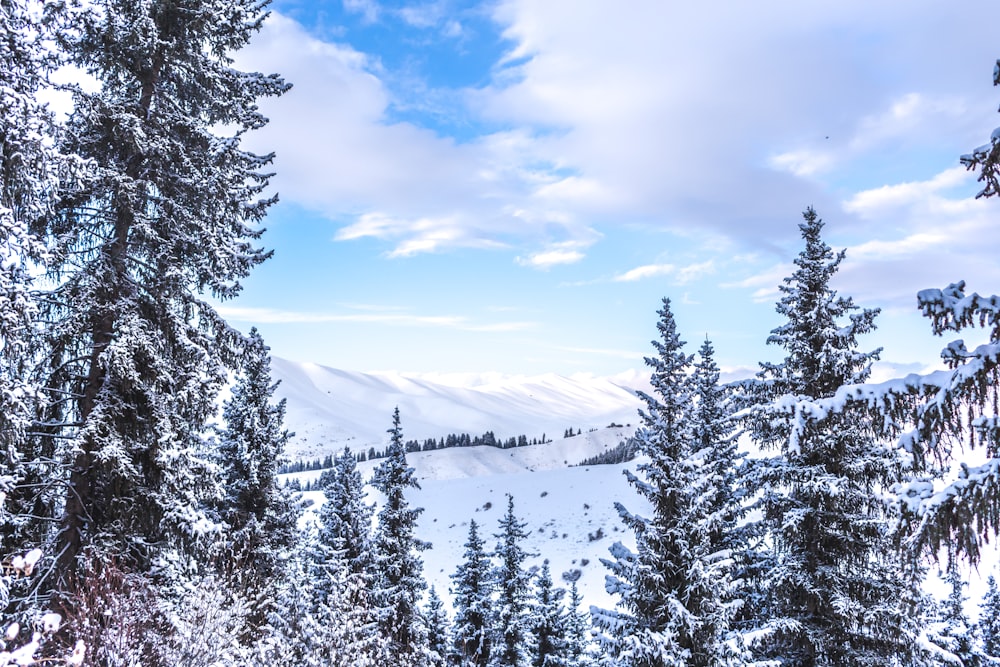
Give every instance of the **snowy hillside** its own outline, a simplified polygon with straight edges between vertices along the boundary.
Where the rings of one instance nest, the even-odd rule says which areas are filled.
[[[357,452],[372,446],[383,447],[393,408],[399,407],[406,439],[440,438],[451,433],[468,433],[474,437],[490,429],[500,440],[517,436],[559,438],[568,427],[586,431],[614,423],[635,425],[640,401],[633,391],[643,383],[633,375],[611,380],[584,376],[569,378],[552,374],[542,376],[509,378],[494,375],[424,376],[390,373],[359,373],[272,358],[272,376],[282,382],[275,395],[287,399],[286,426],[297,434],[286,451],[290,458],[310,458],[331,453],[347,445]]]
[[[471,519],[477,522],[489,548],[495,546],[494,534],[506,508],[506,493],[514,497],[516,515],[527,523],[531,535],[524,547],[538,556],[528,561],[528,567],[539,565],[548,557],[555,578],[570,570],[580,570],[579,586],[586,605],[613,606],[613,600],[604,592],[604,578],[607,572],[598,559],[608,557],[608,547],[617,540],[633,544],[635,539],[623,530],[613,504],[620,501],[631,510],[643,513],[645,502],[629,487],[622,470],[634,464],[579,467],[567,467],[566,462],[572,464],[614,446],[627,434],[625,429],[605,429],[540,445],[504,450],[491,447],[456,448],[409,454],[407,458],[423,488],[406,494],[413,505],[425,509],[417,523],[417,537],[432,543],[432,548],[422,554],[427,579],[447,601],[451,576],[462,557]],[[377,462],[359,463],[359,468],[367,479]],[[318,479],[318,471],[295,474],[302,481]],[[308,502],[322,503],[321,492],[306,492]]]

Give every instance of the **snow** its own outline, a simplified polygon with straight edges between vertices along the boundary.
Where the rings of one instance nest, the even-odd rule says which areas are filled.
[[[313,458],[338,451],[346,445],[357,451],[384,447],[393,409],[399,406],[405,440],[440,438],[452,433],[468,433],[475,437],[490,429],[500,440],[524,434],[529,438],[555,438],[570,427],[585,430],[614,424],[637,424],[640,402],[626,378],[609,379],[584,376],[569,378],[557,375],[504,377],[492,374],[455,376],[354,372],[272,358],[272,376],[281,382],[275,396],[287,399],[286,427],[296,433],[286,451],[291,458]]]
[[[561,576],[566,571],[579,570],[581,575],[578,585],[586,610],[591,604],[611,609],[616,602],[603,588],[607,571],[599,559],[608,557],[610,546],[618,540],[634,547],[634,536],[623,527],[614,506],[618,501],[641,513],[648,507],[629,484],[623,472],[635,463],[567,468],[566,460],[571,464],[616,445],[628,429],[604,429],[545,444],[504,450],[491,447],[454,448],[407,454],[408,463],[414,467],[421,489],[406,492],[411,506],[425,508],[417,522],[416,537],[433,545],[423,553],[427,582],[439,591],[446,604],[450,604],[451,576],[460,562],[468,536],[468,520],[475,519],[488,549],[496,547],[495,533],[506,506],[506,493],[514,497],[515,513],[531,534],[523,547],[535,556],[527,560],[526,567],[541,567],[543,560],[548,558],[556,585],[567,587]],[[314,511],[322,502],[322,492],[303,493]],[[319,470],[288,475],[302,481],[318,479]],[[377,461],[357,465],[367,481]]]

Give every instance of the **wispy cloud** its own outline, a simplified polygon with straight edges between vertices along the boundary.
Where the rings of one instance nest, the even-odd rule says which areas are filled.
[[[640,266],[618,275],[612,279],[616,282],[632,282],[645,279],[663,276],[673,276],[673,282],[679,285],[689,283],[707,274],[714,272],[716,266],[712,260],[702,262],[680,267],[672,264],[652,264]]]

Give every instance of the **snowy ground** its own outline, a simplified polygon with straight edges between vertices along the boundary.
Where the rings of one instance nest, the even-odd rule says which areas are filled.
[[[273,358],[272,376],[281,382],[275,395],[287,399],[286,426],[297,434],[289,444],[287,455],[294,459],[309,459],[337,451],[348,444],[355,452],[384,446],[393,410],[399,406],[405,439],[441,438],[451,433],[468,433],[475,437],[491,429],[500,440],[524,434],[529,438],[559,438],[567,428],[588,430],[613,424],[636,424],[641,403],[633,391],[645,382],[634,376],[601,379],[582,375],[571,378],[551,374],[533,377],[504,377],[491,374],[418,376],[395,373],[359,373]]]
[[[470,519],[476,519],[488,547],[494,547],[497,524],[506,509],[506,493],[514,496],[516,515],[526,522],[531,535],[524,546],[537,555],[528,565],[538,565],[548,557],[555,580],[568,570],[579,569],[584,605],[614,606],[604,589],[606,570],[600,562],[614,541],[632,542],[632,535],[624,532],[613,505],[617,502],[642,515],[646,504],[626,482],[622,465],[570,467],[621,442],[633,433],[641,403],[631,387],[642,387],[635,377],[620,381],[582,377],[501,378],[494,376],[406,376],[392,373],[370,374],[349,372],[274,359],[274,377],[283,381],[278,394],[288,399],[286,425],[297,434],[288,451],[292,458],[313,458],[337,452],[347,445],[356,451],[385,447],[393,408],[400,406],[404,438],[421,440],[465,432],[476,436],[490,429],[501,439],[524,434],[531,438],[546,434],[553,443],[504,450],[491,447],[451,448],[407,455],[423,488],[408,495],[413,506],[425,508],[417,527],[418,536],[434,546],[423,554],[426,577],[448,603],[449,578],[462,559]],[[978,569],[970,572],[967,611],[974,617],[989,574],[997,575],[998,551],[990,544]],[[946,595],[932,564],[927,589],[940,597]],[[318,479],[319,471],[295,474],[304,483]],[[582,428],[585,433],[568,439],[560,436],[568,428]],[[358,466],[367,478],[378,461],[369,461]],[[320,492],[305,494],[314,503],[322,502]],[[602,428],[614,422],[630,428]]]
[[[608,557],[608,547],[617,540],[634,545],[633,537],[624,531],[613,505],[616,501],[641,514],[646,505],[630,487],[622,473],[625,465],[566,467],[615,445],[630,433],[625,429],[603,429],[546,444],[505,450],[489,447],[455,448],[407,455],[422,488],[407,494],[412,506],[425,508],[416,528],[418,537],[433,544],[423,555],[427,580],[447,601],[451,575],[461,561],[471,519],[476,521],[488,548],[495,546],[498,522],[506,511],[508,493],[514,497],[515,514],[526,523],[531,536],[525,540],[525,548],[536,555],[527,566],[539,566],[548,557],[554,578],[577,568],[582,573],[578,584],[586,605],[613,606],[613,600],[604,592],[605,569],[598,559]],[[319,471],[294,474],[301,482],[318,479]],[[376,462],[365,462],[358,466],[367,479]],[[314,503],[322,502],[322,493],[310,492],[305,496]]]

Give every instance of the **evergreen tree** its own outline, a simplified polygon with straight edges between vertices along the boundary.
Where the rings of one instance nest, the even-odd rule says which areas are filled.
[[[278,578],[284,575],[284,565],[296,540],[298,512],[289,493],[278,484],[277,468],[291,434],[283,428],[285,401],[271,402],[278,383],[271,381],[268,349],[257,331],[253,328],[247,341],[242,373],[233,387],[231,396],[223,405],[224,430],[220,433],[219,457],[224,493],[221,508],[222,517],[228,528],[227,542],[224,546],[225,568],[231,585],[248,597],[251,608],[248,618],[247,637],[257,636],[268,614],[266,607],[273,603],[274,587]]]
[[[448,632],[449,622],[444,603],[438,595],[433,585],[428,594],[427,610],[425,614],[427,621],[428,667],[443,667],[448,663],[447,659],[450,654],[451,639]]]
[[[185,556],[211,525],[202,509],[201,482],[209,477],[199,437],[216,411],[215,398],[242,354],[243,338],[223,321],[202,295],[228,300],[240,291],[239,281],[269,255],[253,245],[263,231],[256,227],[274,199],[262,197],[269,176],[261,171],[271,159],[241,149],[241,136],[267,123],[256,107],[258,98],[282,93],[288,88],[280,78],[234,70],[230,54],[244,47],[261,26],[264,6],[256,0],[156,0],[140,3],[123,0],[97,0],[75,10],[59,40],[71,64],[91,73],[100,84],[95,92],[74,90],[74,107],[59,147],[96,165],[96,175],[62,199],[56,215],[47,216],[41,230],[51,242],[43,316],[49,323],[47,391],[63,400],[44,415],[69,469],[54,552],[58,555],[56,588],[72,591],[86,585],[83,554],[96,563],[113,559],[132,571],[147,572],[156,563],[178,571],[188,566]]]
[[[54,441],[40,441],[32,434],[46,429],[37,417],[47,403],[59,401],[62,397],[43,393],[39,373],[46,363],[39,334],[40,304],[32,275],[44,269],[49,258],[39,230],[40,222],[52,215],[60,189],[74,188],[85,171],[76,160],[60,155],[55,148],[56,129],[51,115],[38,99],[45,86],[45,78],[58,62],[45,41],[51,37],[49,20],[42,20],[42,6],[26,0],[8,0],[0,4],[0,131],[0,490],[4,495],[3,510],[0,514],[0,534],[5,552],[27,552],[48,543],[52,516],[57,510],[61,488]],[[2,608],[9,613],[27,596],[37,612],[38,578],[16,577],[4,582]],[[54,4],[46,8],[48,18],[64,9]]]
[[[368,577],[371,567],[371,508],[364,500],[364,484],[354,457],[348,447],[335,459],[333,469],[321,476],[321,486],[327,501],[319,509],[319,539],[321,551],[317,559],[320,565],[332,562],[343,562],[352,574]]]
[[[611,571],[606,584],[608,592],[620,597],[617,611],[592,609],[592,616],[601,633],[601,642],[613,659],[630,666],[697,665],[720,665],[719,636],[724,616],[720,610],[723,582],[715,575],[720,556],[709,549],[704,507],[701,496],[715,496],[711,487],[712,473],[700,477],[699,469],[710,452],[696,451],[693,413],[693,386],[689,373],[691,358],[684,353],[668,298],[664,300],[657,326],[661,339],[652,343],[658,356],[646,359],[656,397],[640,392],[647,408],[640,413],[644,426],[635,434],[638,450],[649,458],[636,467],[641,476],[626,471],[629,481],[650,504],[654,515],[648,519],[631,513],[617,504],[619,515],[636,536],[636,553],[617,542],[611,550],[614,560],[603,560]],[[720,424],[706,417],[700,424],[703,438],[713,437]],[[709,365],[703,369],[703,388],[708,392]],[[708,404],[706,410],[717,410]]]
[[[569,603],[566,616],[566,648],[567,664],[576,667],[591,667],[597,663],[593,643],[590,639],[590,622],[587,614],[580,609],[582,600],[577,583],[581,573],[578,569],[563,574],[563,579],[570,584],[570,592]]]
[[[981,602],[980,607],[979,619],[977,627],[984,651],[993,661],[1000,662],[1000,595],[995,578],[991,574],[987,580],[988,588]]]
[[[776,310],[787,319],[767,340],[785,349],[786,357],[780,364],[762,364],[758,382],[752,385],[757,401],[749,420],[752,436],[764,450],[778,450],[775,457],[758,462],[747,486],[761,490],[758,506],[771,549],[757,581],[761,605],[750,627],[757,637],[768,637],[759,647],[761,656],[791,666],[834,665],[883,665],[911,654],[915,630],[903,615],[900,602],[908,597],[889,533],[890,522],[878,493],[897,480],[895,452],[874,439],[872,423],[861,410],[823,411],[809,409],[817,400],[831,398],[844,385],[864,382],[879,352],[857,352],[857,337],[874,329],[875,310],[857,311],[851,299],[838,296],[829,284],[845,254],[834,254],[821,238],[823,223],[810,207],[800,227],[806,246],[795,260],[796,270],[780,287],[782,295]]]
[[[566,591],[555,587],[550,572],[549,562],[546,558],[535,582],[534,600],[531,606],[529,626],[532,639],[530,655],[530,664],[534,667],[564,667],[575,664],[569,661],[566,623],[567,619],[561,600]]]
[[[491,597],[492,591],[491,564],[489,556],[485,551],[484,542],[478,533],[478,525],[473,519],[469,525],[469,534],[465,546],[464,560],[451,577],[453,583],[452,592],[455,615],[452,634],[456,654],[462,666],[486,667],[490,661],[492,641],[491,623],[492,611]]]
[[[513,497],[508,493],[508,506],[505,515],[499,522],[500,532],[494,535],[500,541],[494,553],[499,562],[493,576],[497,592],[494,610],[494,633],[492,659],[491,664],[500,667],[523,667],[527,662],[528,619],[527,614],[530,595],[530,575],[523,566],[529,555],[522,546],[523,540],[529,536],[525,523],[518,520],[514,513]]]
[[[974,629],[969,622],[964,610],[964,604],[967,599],[963,591],[967,583],[963,580],[953,553],[949,555],[947,569],[943,577],[949,588],[949,595],[938,607],[935,621],[930,629],[929,635],[932,642],[944,652],[944,660],[965,667],[979,667],[987,663],[982,651],[973,639]]]
[[[407,463],[399,412],[397,407],[394,412],[389,444],[385,459],[375,470],[372,485],[384,495],[384,501],[379,511],[373,545],[374,559],[374,594],[378,615],[379,629],[396,664],[402,667],[422,665],[426,655],[426,628],[419,604],[422,592],[426,587],[422,572],[423,564],[417,552],[427,549],[430,545],[416,538],[414,532],[417,519],[422,512],[422,508],[411,508],[405,496],[406,489],[419,487],[412,468]]]
[[[733,406],[726,388],[719,384],[720,372],[714,358],[714,348],[707,338],[701,348],[691,377],[694,405],[691,423],[693,440],[691,457],[695,479],[690,491],[695,500],[691,519],[698,522],[703,539],[701,549],[705,571],[712,584],[711,598],[705,601],[694,641],[695,645],[703,647],[703,663],[722,664],[739,660],[732,650],[731,629],[743,604],[741,584],[746,573],[744,559],[748,537],[738,524],[744,515],[742,503],[746,494],[739,468],[743,457],[737,450],[737,432],[732,416]]]

